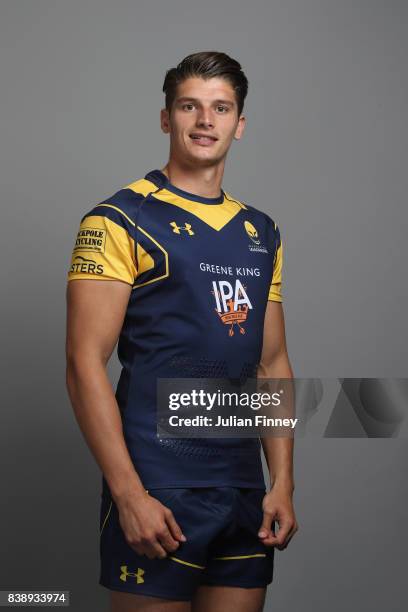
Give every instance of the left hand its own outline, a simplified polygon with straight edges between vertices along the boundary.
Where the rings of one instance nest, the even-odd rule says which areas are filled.
[[[298,529],[298,524],[295,516],[292,499],[292,493],[288,490],[278,485],[274,485],[270,492],[266,494],[262,502],[263,516],[263,521],[259,531],[258,536],[265,546],[275,546],[280,550],[285,549],[291,539]],[[276,536],[272,524],[274,520],[278,522],[280,528]]]

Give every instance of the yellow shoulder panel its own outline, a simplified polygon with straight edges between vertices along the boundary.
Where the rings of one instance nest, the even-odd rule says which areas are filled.
[[[133,190],[136,193],[146,196],[151,192],[157,190],[158,187],[153,183],[143,178],[129,184],[125,188]]]
[[[80,225],[72,255],[70,269],[68,273],[68,280],[85,279],[120,280],[133,285],[137,272],[136,268],[134,240],[125,229],[104,216],[91,216],[84,217]]]
[[[182,209],[196,216],[201,220],[217,231],[219,231],[231,221],[242,209],[242,205],[236,201],[225,198],[223,203],[211,205],[186,199],[165,189],[161,189],[157,194],[151,194],[154,198]]]

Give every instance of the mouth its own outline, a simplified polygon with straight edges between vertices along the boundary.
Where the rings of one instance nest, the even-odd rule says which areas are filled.
[[[218,140],[216,137],[208,134],[198,133],[193,133],[189,135],[192,140],[197,144],[203,146],[207,146],[212,144]]]

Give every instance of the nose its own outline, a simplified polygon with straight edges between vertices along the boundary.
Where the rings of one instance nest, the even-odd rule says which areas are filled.
[[[197,118],[197,125],[200,126],[210,128],[214,127],[214,122],[211,111],[210,109],[202,108],[200,112],[198,113]]]

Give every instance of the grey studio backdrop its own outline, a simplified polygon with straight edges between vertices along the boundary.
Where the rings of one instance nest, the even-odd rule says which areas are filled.
[[[0,589],[70,589],[72,611],[107,610],[107,593],[98,584],[98,535],[100,475],[75,422],[65,390],[64,351],[66,274],[80,217],[93,205],[167,160],[168,141],[159,128],[159,111],[163,104],[162,85],[165,71],[190,52],[209,49],[223,50],[239,59],[251,82],[246,107],[248,125],[242,142],[232,144],[223,187],[240,199],[269,213],[279,223],[284,243],[284,302],[289,353],[297,377],[407,377],[407,181],[406,60],[407,4],[393,0],[170,1],[2,0],[0,4],[2,264],[2,368]],[[302,439],[296,440],[295,461],[296,478],[295,503],[300,529],[286,551],[276,553],[275,578],[268,590],[266,610],[399,612],[406,609],[407,439]],[[116,355],[109,365],[113,383],[119,369]]]

